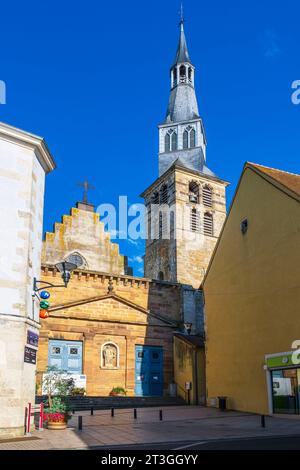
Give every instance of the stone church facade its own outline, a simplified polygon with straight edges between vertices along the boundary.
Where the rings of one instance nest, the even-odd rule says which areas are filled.
[[[41,321],[37,381],[39,386],[49,364],[86,378],[86,394],[92,396],[107,396],[114,387],[123,387],[129,396],[157,396],[166,395],[174,379],[173,358],[174,334],[183,334],[188,342],[187,329],[194,336],[203,337],[203,302],[200,285],[226,215],[225,196],[226,184],[206,167],[206,141],[202,119],[199,114],[194,85],[195,69],[189,58],[183,26],[181,21],[179,43],[175,61],[171,69],[171,92],[166,120],[159,126],[159,178],[142,193],[147,209],[146,221],[149,235],[146,241],[145,266],[145,277],[135,277],[128,266],[126,257],[120,255],[118,245],[112,243],[92,205],[79,202],[68,216],[63,216],[62,223],[56,223],[53,233],[47,233],[43,244],[42,259],[42,280],[55,283],[59,276],[54,265],[61,260],[79,261],[67,289],[57,288],[52,290],[49,317]],[[199,376],[199,404],[205,401],[204,370]]]

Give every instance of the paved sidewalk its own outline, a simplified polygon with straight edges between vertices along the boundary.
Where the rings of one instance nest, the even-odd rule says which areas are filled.
[[[220,439],[247,438],[251,437],[300,435],[300,420],[274,417],[266,418],[266,428],[261,428],[260,416],[236,412],[220,412],[219,410],[210,408],[180,406],[182,407],[163,407],[163,421],[159,421],[159,408],[145,408],[137,410],[138,415],[135,421],[132,409],[115,409],[115,417],[111,417],[110,410],[100,411],[95,411],[93,417],[87,412],[77,412],[70,421],[68,429],[63,431],[51,431],[46,429],[42,432],[34,431],[33,436],[39,439],[8,442],[0,442],[0,450],[33,450],[56,449],[87,449],[96,446],[105,446],[130,445],[146,443],[181,442],[186,439],[190,441],[197,440],[206,441]],[[83,417],[83,430],[79,431],[77,427],[79,414]]]

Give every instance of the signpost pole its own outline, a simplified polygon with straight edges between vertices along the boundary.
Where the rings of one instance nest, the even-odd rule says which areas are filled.
[[[27,429],[26,434],[27,436],[30,435],[30,429],[31,413],[31,404],[29,401],[28,406],[27,423]]]
[[[40,404],[40,408],[39,425],[39,431],[43,431],[43,420],[44,408],[44,404],[42,403]]]

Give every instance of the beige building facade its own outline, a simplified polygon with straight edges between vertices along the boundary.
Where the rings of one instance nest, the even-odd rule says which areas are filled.
[[[0,212],[2,223],[0,230],[1,245],[0,252],[0,407],[0,436],[18,436],[24,433],[25,408],[29,402],[34,403],[35,388],[36,353],[39,330],[39,309],[32,297],[34,277],[39,277],[40,273],[45,175],[55,168],[53,159],[43,139],[0,122]]]

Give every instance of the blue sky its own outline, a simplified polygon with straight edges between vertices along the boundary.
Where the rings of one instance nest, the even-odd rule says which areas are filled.
[[[148,2],[133,0],[108,2],[87,0],[83,2],[38,1],[2,3],[0,37],[1,43],[0,80],[5,80],[7,88],[7,105],[0,105],[0,120],[45,137],[58,167],[46,180],[44,228],[48,231],[83,195],[77,183],[87,177],[96,188],[91,194],[92,201],[97,205],[103,202],[117,204],[118,195],[126,195],[131,203],[140,202],[138,195],[158,176],[158,135],[156,125],[164,118],[169,94],[169,68],[174,58],[178,39],[178,20],[179,0],[152,0]],[[218,0],[211,1],[185,0],[186,32],[191,59],[196,66],[196,87],[200,111],[203,118],[208,140],[207,161],[210,168],[221,177],[231,182],[227,195],[230,202],[244,163],[248,160],[300,174],[300,107],[291,103],[291,83],[300,78],[300,5],[299,1],[262,0],[258,1]],[[132,258],[143,255],[143,244],[120,241],[121,252]],[[140,274],[140,259],[135,259],[134,264],[136,274]]]

